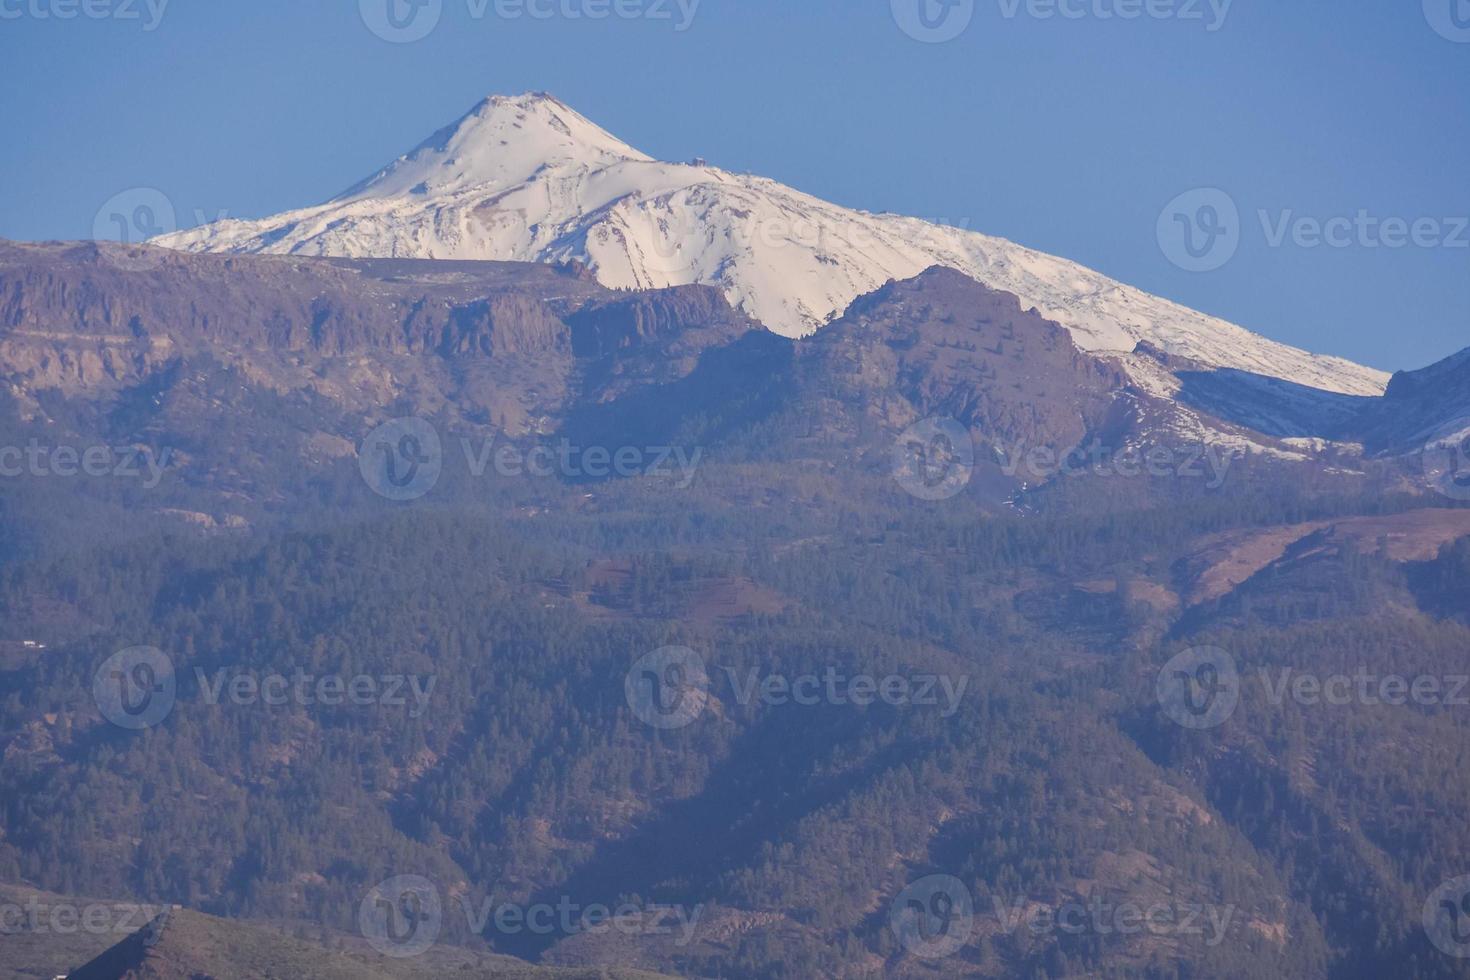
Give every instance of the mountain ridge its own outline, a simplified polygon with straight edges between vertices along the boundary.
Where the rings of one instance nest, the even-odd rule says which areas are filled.
[[[1409,931],[1464,823],[1451,712],[1348,713],[1351,729],[1251,688],[1237,718],[1203,739],[1168,715],[1155,682],[1182,646],[1220,645],[1251,679],[1262,669],[1464,672],[1469,513],[1415,482],[1415,460],[1371,460],[1337,445],[1302,450],[1262,433],[1254,458],[1201,463],[1187,403],[1143,389],[1015,297],[941,267],[881,288],[813,337],[792,341],[756,327],[710,285],[637,293],[607,291],[575,266],[177,254],[143,245],[0,245],[0,446],[155,447],[173,460],[159,481],[60,478],[60,465],[9,481],[0,528],[0,757],[0,799],[13,800],[0,845],[0,874],[71,892],[119,895],[350,935],[371,884],[401,873],[425,876],[461,909],[637,906],[648,926],[602,937],[573,928],[507,931],[469,915],[445,915],[441,954],[465,945],[550,963],[739,978],[1087,975],[1361,978],[1456,975]],[[1140,934],[1099,945],[1015,930],[992,918],[955,957],[933,965],[912,954],[890,917],[933,874],[948,875],[986,911],[1021,901],[1059,910],[1098,894],[1142,908],[1165,902],[1233,909],[1229,942]],[[100,976],[262,976],[371,976],[347,946],[331,957],[183,911],[153,947],[126,946]],[[216,669],[264,678],[298,670],[440,677],[430,712],[211,702],[203,679]],[[104,655],[142,642],[164,652],[181,681],[168,716],[145,736],[109,723],[92,687]],[[771,703],[743,692],[746,678],[824,676],[830,668],[849,676],[946,678],[974,693],[952,704]],[[707,658],[708,701],[686,728],[653,727],[626,686],[644,654],[677,644]],[[440,473],[418,498],[392,499],[370,467],[375,431],[410,414],[435,433]],[[593,447],[646,460],[603,480],[584,466]],[[701,915],[686,943],[657,927],[669,907]],[[577,445],[589,453],[537,475],[524,462]],[[1259,819],[1237,801],[1264,786],[1284,804]],[[686,473],[651,461],[678,446],[699,462]],[[1200,367],[1139,351],[1170,379]],[[1410,845],[1390,861],[1371,837],[1381,830]],[[425,956],[402,968],[448,976]],[[222,767],[219,745],[244,749]]]
[[[1130,287],[1083,267],[995,237],[886,213],[870,213],[840,207],[766,178],[728,172],[701,162],[663,163],[635,150],[545,92],[512,97],[492,96],[393,163],[324,204],[253,221],[230,219],[154,239],[159,245],[187,251],[258,252],[327,256],[582,262],[610,288],[651,288],[698,283],[718,285],[735,307],[783,336],[806,336],[842,314],[850,302],[892,280],[908,279],[936,264],[950,267],[1008,293],[1070,330],[1079,348],[1126,358],[1142,341],[1208,365],[1281,377],[1310,387],[1353,395],[1382,395],[1389,374],[1338,358],[1307,353]]]

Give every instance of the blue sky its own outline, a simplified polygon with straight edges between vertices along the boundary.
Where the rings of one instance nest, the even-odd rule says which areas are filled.
[[[1332,0],[959,0],[923,0],[944,43],[927,42],[914,0],[442,0],[434,30],[413,43],[389,43],[369,28],[384,0],[0,0],[0,62],[9,85],[0,110],[0,236],[22,239],[91,237],[98,209],[112,196],[138,186],[163,190],[185,226],[222,214],[249,218],[322,201],[377,169],[491,93],[547,89],[630,143],[664,159],[703,156],[726,169],[755,171],[848,206],[907,213],[995,234],[1062,256],[1286,342],[1389,369],[1421,366],[1470,345],[1470,157],[1470,0],[1412,0],[1346,4]],[[1208,227],[1226,227],[1228,250],[1192,264],[1169,229],[1209,245]],[[1222,199],[1185,194],[1203,188],[1222,190],[1239,218],[1200,209]]]

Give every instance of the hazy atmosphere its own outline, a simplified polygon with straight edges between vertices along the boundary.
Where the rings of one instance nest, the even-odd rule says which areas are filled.
[[[0,56],[12,95],[0,104],[0,892],[0,980],[1470,980],[1470,183],[1470,0],[1356,4],[1246,0],[336,0],[0,0]]]

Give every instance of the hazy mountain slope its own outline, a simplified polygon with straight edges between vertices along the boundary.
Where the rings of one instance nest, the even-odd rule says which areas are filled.
[[[895,466],[894,447],[951,442],[966,464],[966,488],[975,500],[998,504],[1027,489],[1066,482],[1062,476],[1110,472],[1106,459],[1154,456],[1189,474],[1191,479],[1160,481],[1206,489],[1247,456],[1267,467],[1282,464],[1305,471],[1333,467],[1328,454],[1236,423],[1170,394],[1183,390],[1183,368],[1138,355],[1128,360],[1133,369],[1149,368],[1157,385],[1137,384],[1118,359],[1078,349],[1068,331],[1004,294],[949,269],[935,268],[857,299],[846,313],[815,335],[793,342],[755,331],[706,354],[693,370],[665,384],[643,384],[605,400],[581,402],[568,415],[560,433],[576,444],[614,444],[623,440],[702,445],[726,459],[823,461],[884,472]],[[1110,481],[1115,491],[1137,503],[1149,481]],[[1334,394],[1333,399],[1353,403],[1372,400]],[[1222,467],[1214,477],[1205,474],[1210,464]]]
[[[1141,352],[1121,357],[1080,350],[1072,334],[1003,293],[943,267],[879,288],[815,336],[795,341],[758,329],[710,285],[616,293],[577,267],[522,263],[187,254],[144,246],[0,244],[0,435],[19,446],[34,438],[168,450],[173,465],[159,487],[135,481],[84,481],[75,487],[84,498],[108,495],[159,515],[211,525],[264,520],[323,478],[354,480],[356,447],[380,422],[409,415],[432,419],[449,450],[443,491],[468,472],[463,441],[512,440],[527,448],[564,437],[580,447],[679,446],[711,456],[861,465],[887,473],[898,434],[924,417],[953,417],[975,440],[977,496],[997,505],[1023,487],[1057,483],[1055,467],[999,474],[997,454],[1017,447],[1062,452],[1080,445],[1187,453],[1208,443],[1219,455],[1247,454],[1318,470],[1340,468],[1331,453],[1233,423],[1190,401],[1191,377],[1213,377],[1193,361]],[[25,518],[3,528],[20,550],[76,523],[66,516],[69,497],[37,481],[19,481],[4,504]],[[1145,482],[1109,483],[1118,496],[1135,499]],[[800,478],[803,467],[764,474],[767,484]],[[813,483],[799,493],[813,505],[826,491]],[[1313,400],[1375,401],[1315,392]]]
[[[621,376],[604,382],[629,384],[644,376],[666,378],[688,370],[700,350],[754,328],[711,287],[693,286],[650,292],[614,293],[598,285],[582,268],[522,263],[318,260],[178,254],[155,248],[105,245],[25,245],[0,241],[0,371],[24,416],[44,417],[35,399],[40,392],[119,397],[182,364],[207,359],[244,375],[252,385],[281,394],[304,392],[370,415],[408,396],[420,415],[445,410],[474,417],[515,433],[526,430],[535,416],[558,409],[569,394],[577,359],[612,355],[625,362]],[[129,258],[148,254],[147,270],[124,268]]]
[[[1430,366],[1418,370],[1398,372],[1393,377],[1383,398],[1370,404],[1355,423],[1357,433],[1371,452],[1412,452],[1432,443],[1464,442],[1470,435],[1470,347]],[[1470,454],[1460,447],[1461,462],[1470,463]]]
[[[0,731],[13,764],[0,772],[10,830],[0,860],[50,880],[72,875],[169,897],[191,890],[209,910],[265,917],[312,917],[341,932],[354,928],[366,889],[390,874],[422,874],[449,895],[521,906],[638,901],[701,911],[689,945],[640,929],[609,937],[616,960],[691,976],[814,978],[924,973],[889,932],[888,911],[908,883],[939,872],[960,877],[978,902],[974,945],[935,967],[941,976],[1023,977],[1062,953],[1088,972],[1144,979],[1179,960],[1200,976],[1326,978],[1321,934],[1282,881],[1182,780],[1165,775],[1115,728],[1118,648],[1076,641],[1015,614],[1005,582],[1018,568],[1034,568],[1046,592],[1068,591],[1039,565],[1053,546],[1065,546],[1077,575],[1102,548],[1130,563],[1132,542],[1007,539],[1008,529],[973,527],[968,543],[893,520],[909,508],[846,523],[864,542],[831,541],[773,564],[736,557],[787,537],[755,512],[707,543],[781,599],[787,611],[700,621],[683,604],[725,577],[706,561],[624,560],[630,588],[611,595],[594,581],[604,564],[570,563],[529,543],[536,538],[559,550],[594,527],[567,509],[533,527],[493,531],[482,513],[421,512],[235,546],[139,549],[85,565],[83,582],[66,563],[0,589],[8,621],[16,600],[66,589],[77,606],[110,618],[104,632],[56,641],[49,661],[0,674]],[[308,706],[210,705],[191,678],[229,664],[256,673],[285,669],[295,650],[312,651],[304,669],[319,676],[345,655],[364,672],[430,672],[439,679],[430,710],[413,719],[389,706],[326,712]],[[1035,938],[994,913],[1026,899],[1051,908],[1097,892],[1113,902],[1219,904],[1233,910],[1225,935],[1119,936],[1098,947],[1058,932]],[[180,693],[169,717],[145,737],[108,726],[74,691],[122,633],[146,638],[178,659]],[[808,676],[831,665],[846,676],[939,676],[969,691],[931,705],[767,704],[740,694],[747,671]],[[708,657],[709,707],[684,727],[657,731],[629,710],[624,678],[643,653],[672,640]],[[491,924],[482,936],[498,949],[568,963],[602,961],[596,935],[502,930]],[[712,513],[681,499],[643,503],[653,522],[711,528]],[[445,914],[443,942],[471,942],[469,917]],[[194,973],[230,978],[206,960],[180,959]],[[249,943],[244,951],[263,957],[294,951]],[[1064,697],[1054,686],[1072,676],[1084,692]],[[133,583],[124,600],[109,581]],[[277,959],[273,975],[298,976]],[[595,522],[616,536],[619,519]],[[25,807],[8,790],[26,785]],[[911,574],[935,561],[933,578]]]
[[[90,961],[158,916],[168,906],[120,901],[106,901],[44,891],[25,885],[0,882],[0,909],[6,920],[0,927],[0,980],[51,980]],[[53,910],[88,909],[97,917],[90,928],[57,929],[52,927]]]
[[[155,446],[182,454],[160,484],[21,473],[0,494],[0,533],[31,536],[30,561],[0,554],[0,877],[71,892],[136,896],[234,916],[311,921],[350,934],[369,888],[391,875],[418,874],[472,907],[620,903],[701,911],[697,934],[681,946],[668,935],[503,930],[452,905],[441,939],[552,963],[637,965],[686,975],[775,980],[854,976],[1368,978],[1404,955],[1420,901],[1461,841],[1456,715],[1399,721],[1419,761],[1405,766],[1372,725],[1340,735],[1309,722],[1323,786],[1288,784],[1290,808],[1243,807],[1297,771],[1293,730],[1246,713],[1217,737],[1177,731],[1155,700],[1160,667],[1198,634],[1255,663],[1338,667],[1345,651],[1372,669],[1397,670],[1400,651],[1462,669],[1467,551],[1424,561],[1464,528],[1459,513],[1380,521],[1415,504],[1338,475],[1320,453],[1236,466],[1218,485],[1201,472],[1080,472],[1019,496],[993,462],[949,496],[905,480],[913,420],[948,415],[983,459],[991,441],[1060,449],[1092,436],[1173,442],[1188,406],[1148,391],[1013,297],[943,268],[881,287],[815,336],[795,341],[756,329],[708,285],[616,294],[567,266],[177,254],[151,248],[52,245],[0,248],[0,445]],[[556,446],[566,437],[581,447],[679,447],[701,453],[696,480],[472,471],[461,448]],[[1145,907],[1163,902],[1230,912],[1229,928],[1201,935],[1034,934],[1000,914],[1018,902],[1053,911],[1093,897]],[[212,698],[215,678],[295,673],[436,678],[428,709]],[[419,500],[383,500],[356,455],[378,421],[416,413],[440,429],[444,473]],[[93,684],[106,657],[142,643],[167,652],[179,681],[169,715],[145,734],[105,722]],[[956,878],[981,910],[966,946],[934,964],[906,949],[889,918],[908,886],[934,874]],[[676,644],[707,657],[707,710],[680,729],[652,725],[626,686],[643,655]],[[748,679],[824,677],[829,667],[845,676],[948,679],[956,700],[900,704],[763,699]],[[1245,534],[1294,527],[1260,564]],[[231,975],[208,957],[180,960],[186,975]],[[1319,609],[1357,617],[1339,632],[1318,630]],[[118,268],[128,255],[159,261],[151,272]],[[243,953],[278,957],[289,950],[247,942]],[[230,948],[230,933],[178,952]],[[274,959],[275,976],[313,974]]]
[[[1380,394],[1388,375],[1338,358],[1309,354],[1109,279],[1081,266],[993,237],[910,218],[845,209],[760,177],[710,167],[659,162],[626,145],[547,94],[491,98],[382,171],[328,203],[255,221],[228,220],[159,238],[159,244],[183,250],[325,255],[586,262],[605,286],[642,289],[699,282],[721,286],[733,304],[781,335],[808,334],[845,310],[851,301],[893,279],[907,279],[936,264],[952,267],[1019,298],[1072,331],[1077,345],[1088,350],[1131,351],[1140,341],[1205,364],[1282,377],[1306,386],[1351,394]]]
[[[353,950],[328,949],[251,924],[215,917],[177,908],[164,914],[69,975],[69,980],[247,980],[276,976],[296,980],[423,980],[450,975],[467,980],[657,980],[656,974],[616,969],[596,971],[537,967],[506,957],[471,954],[463,951],[435,950],[422,957],[397,959],[377,954],[360,941]]]

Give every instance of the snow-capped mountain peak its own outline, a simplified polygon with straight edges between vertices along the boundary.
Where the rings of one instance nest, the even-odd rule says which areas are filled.
[[[512,97],[492,96],[383,170],[335,198],[334,204],[367,198],[392,198],[411,194],[428,196],[450,194],[474,188],[491,189],[510,187],[530,179],[541,169],[597,169],[628,160],[651,162],[651,158],[619,140],[549,94],[537,92]]]
[[[906,280],[935,265],[956,269],[995,289],[1005,290],[1069,330],[1080,348],[1126,356],[1142,343],[1199,364],[1282,378],[1304,386],[1355,395],[1381,395],[1389,375],[1337,358],[1310,354],[1130,287],[1069,261],[1036,252],[1000,238],[890,214],[876,214],[840,207],[770,180],[704,165],[660,162],[627,145],[548,94],[534,93],[513,97],[492,97],[374,176],[325,204],[255,221],[227,220],[159,238],[157,244],[188,251],[289,253],[322,256],[584,262],[610,288],[654,288],[701,283],[719,286],[733,304],[775,332],[792,337],[811,333],[842,314],[853,300],[893,280]],[[1128,369],[1143,384],[1153,369],[1146,363]]]

